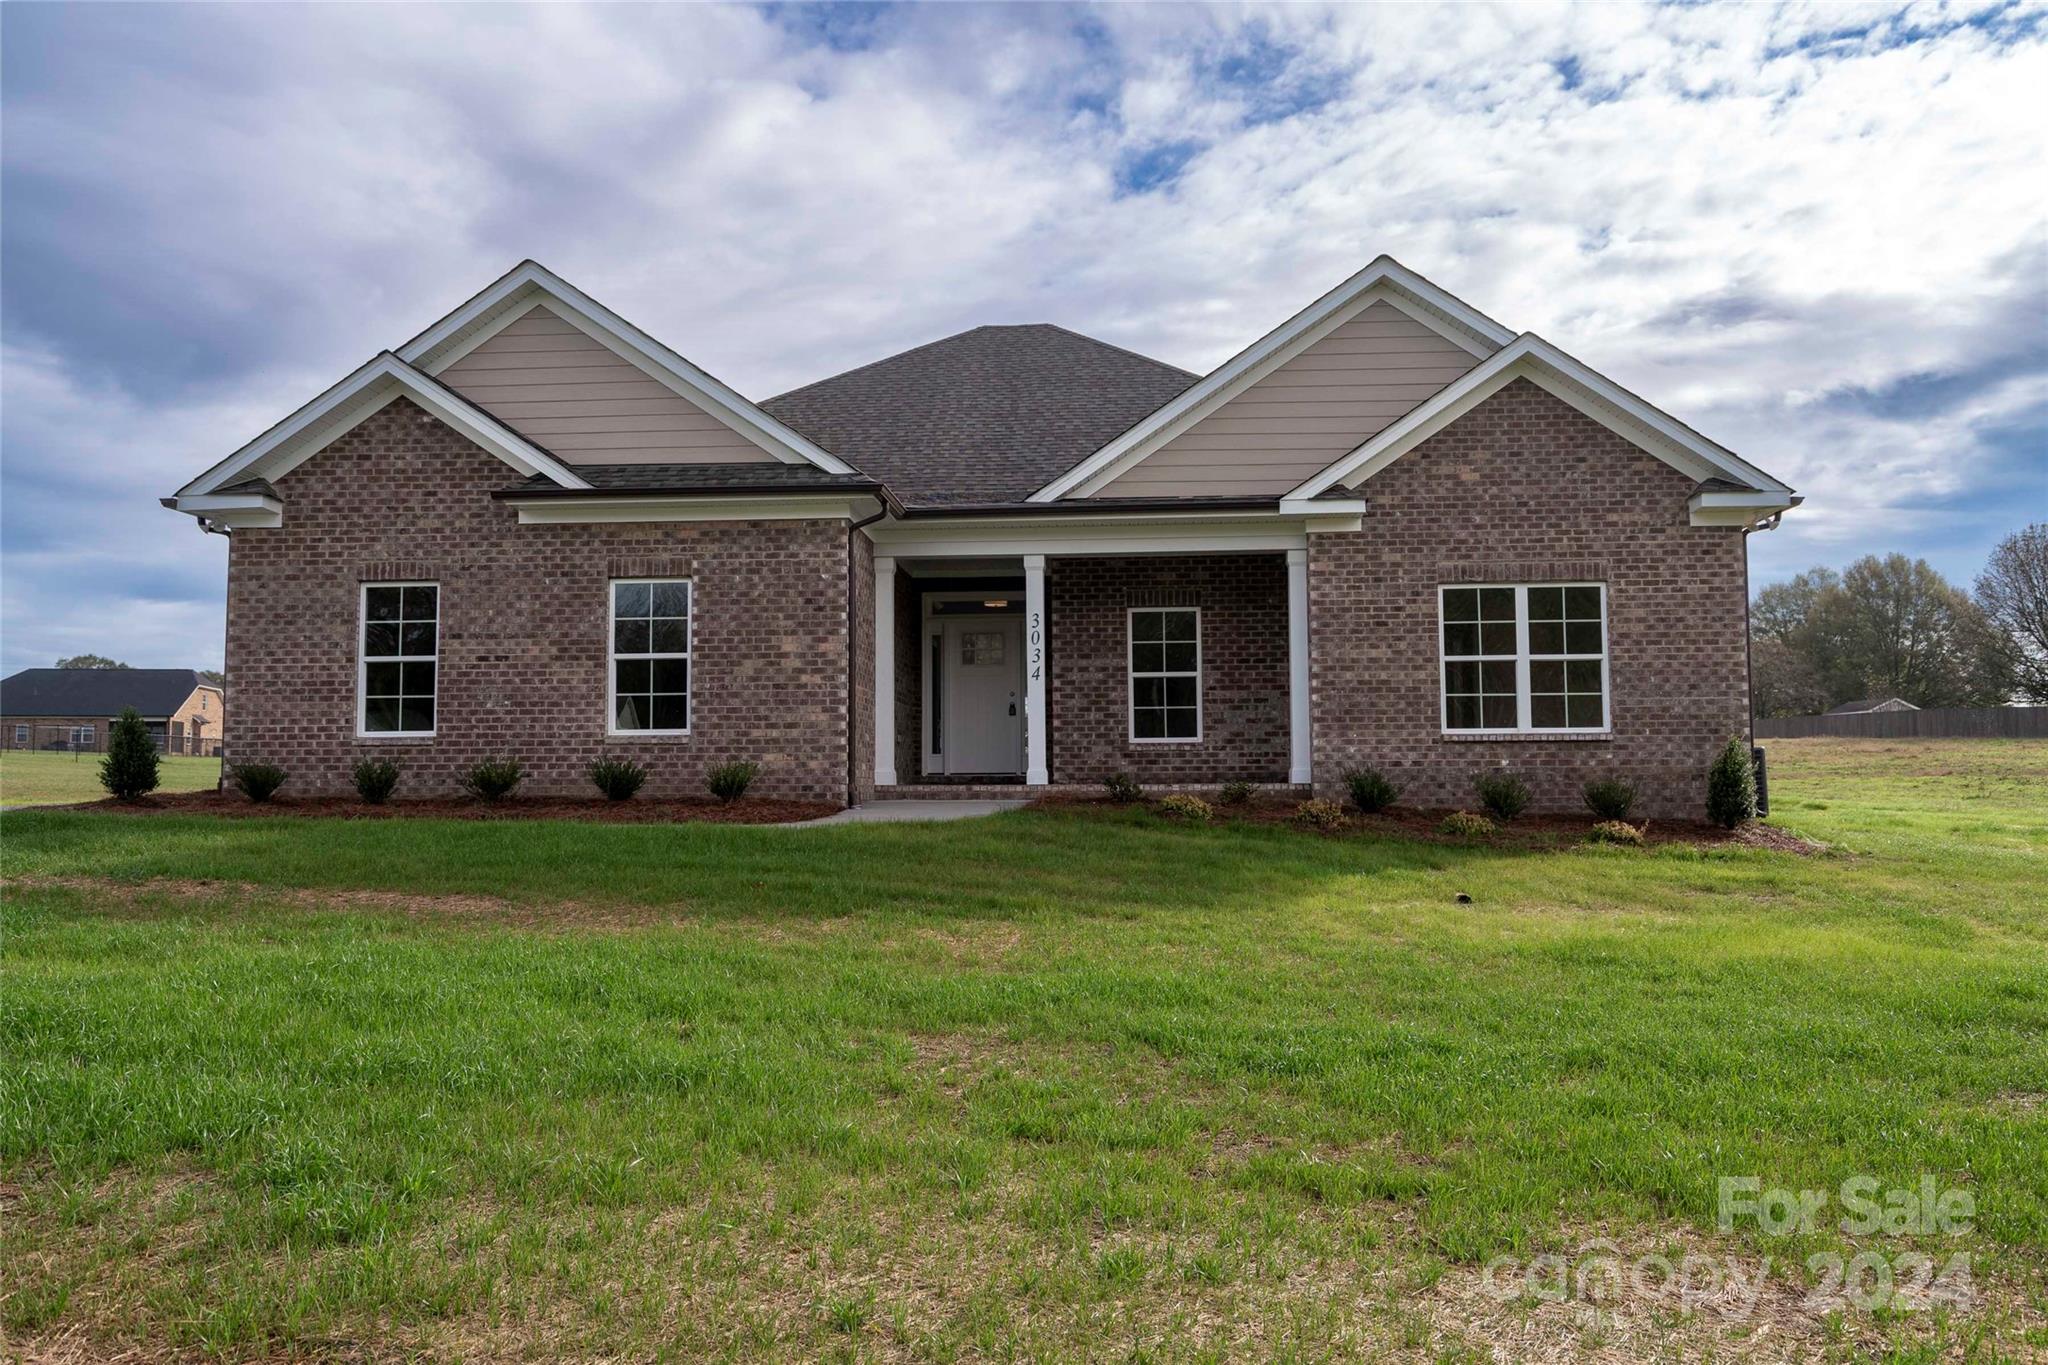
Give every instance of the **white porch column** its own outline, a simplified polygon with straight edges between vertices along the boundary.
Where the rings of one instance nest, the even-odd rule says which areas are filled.
[[[1303,785],[1312,781],[1311,738],[1308,551],[1290,549],[1287,553],[1288,598],[1290,782]]]
[[[878,556],[873,562],[874,584],[874,738],[875,742],[874,781],[879,786],[896,784],[895,759],[896,739],[895,660],[895,558]]]
[[[1027,554],[1022,557],[1025,575],[1026,655],[1027,680],[1026,701],[1026,781],[1028,785],[1046,785],[1049,781],[1046,691],[1047,659],[1047,624],[1045,598],[1045,555]]]

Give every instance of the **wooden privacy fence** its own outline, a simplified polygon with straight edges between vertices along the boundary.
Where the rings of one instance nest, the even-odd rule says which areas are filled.
[[[1756,740],[1816,737],[1896,738],[2048,738],[2048,706],[1988,708],[1934,708],[1915,711],[1873,712],[1860,714],[1759,718],[1753,722]]]

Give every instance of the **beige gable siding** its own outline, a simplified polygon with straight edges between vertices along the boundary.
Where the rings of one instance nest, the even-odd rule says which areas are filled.
[[[1391,305],[1377,301],[1312,346],[1235,397],[1100,490],[1096,496],[1257,496],[1285,492],[1335,461],[1478,363],[1479,359]]]
[[[548,451],[571,463],[710,463],[775,462],[772,456],[701,408],[669,389],[548,308],[538,305],[439,373],[439,380]]]

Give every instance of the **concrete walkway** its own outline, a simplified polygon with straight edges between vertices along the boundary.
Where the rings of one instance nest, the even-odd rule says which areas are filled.
[[[1024,806],[1027,802],[1020,800],[967,800],[935,799],[931,800],[881,800],[845,809],[820,819],[801,822],[796,827],[813,827],[825,825],[878,822],[947,821],[986,816]]]

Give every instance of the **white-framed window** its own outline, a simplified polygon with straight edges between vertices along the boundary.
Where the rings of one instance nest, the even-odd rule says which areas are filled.
[[[362,587],[359,647],[358,735],[431,738],[436,730],[438,654],[438,584],[424,582],[366,583]]]
[[[608,731],[614,735],[687,734],[690,728],[690,681],[692,582],[680,579],[614,580],[611,585],[608,696]]]
[[[31,739],[31,726],[27,724],[17,724],[14,728],[14,742],[16,746],[27,746]]]
[[[96,727],[90,724],[72,727],[71,736],[71,744],[74,749],[92,749],[96,742]]]
[[[1440,642],[1443,730],[1447,733],[1605,732],[1610,729],[1606,597],[1601,583],[1447,585],[1440,588]]]
[[[1200,610],[1193,607],[1129,608],[1128,619],[1129,649],[1130,736],[1134,743],[1201,741]]]

